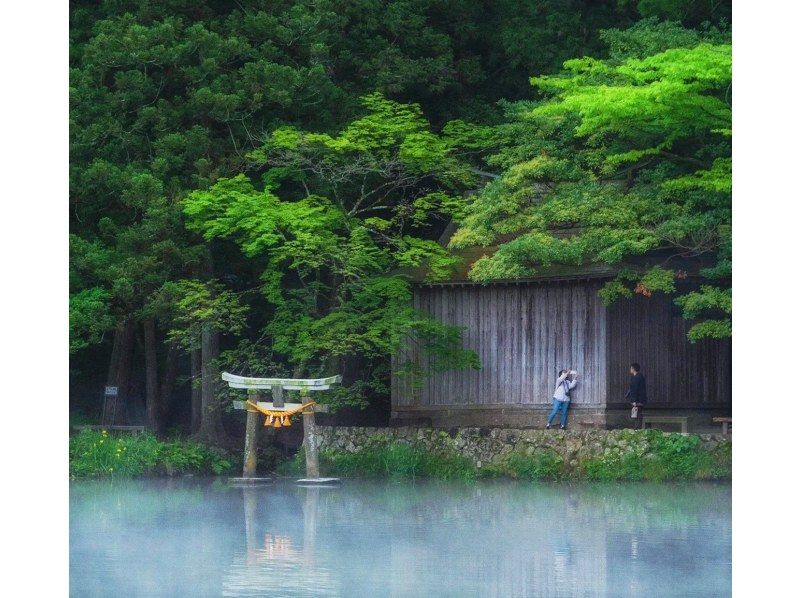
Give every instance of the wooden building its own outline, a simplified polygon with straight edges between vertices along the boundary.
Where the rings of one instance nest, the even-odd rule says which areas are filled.
[[[464,264],[448,283],[426,284],[420,272],[412,273],[414,307],[445,323],[464,328],[464,343],[479,354],[482,369],[429,374],[419,379],[399,372],[399,364],[409,359],[425,367],[425,358],[415,343],[408,343],[393,361],[392,389],[392,419],[425,422],[438,427],[467,426],[541,427],[550,409],[558,370],[571,367],[580,373],[579,383],[571,395],[571,427],[631,427],[630,406],[626,401],[630,362],[639,362],[647,381],[649,414],[689,416],[689,430],[711,429],[711,417],[731,415],[731,339],[688,342],[686,335],[689,325],[670,298],[660,294],[622,299],[606,308],[597,293],[604,282],[615,275],[610,267],[552,268],[533,279],[482,284],[470,282],[466,275],[472,262],[486,250],[466,252]]]

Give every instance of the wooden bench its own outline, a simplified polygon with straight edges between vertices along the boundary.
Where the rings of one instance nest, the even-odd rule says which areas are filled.
[[[642,429],[647,428],[647,424],[658,423],[679,424],[681,427],[681,433],[688,433],[688,417],[682,416],[662,416],[650,415],[644,414],[642,422]]]
[[[715,423],[722,423],[722,435],[727,436],[729,432],[730,427],[732,427],[732,417],[715,417],[711,419]]]
[[[124,432],[145,433],[146,427],[142,425],[73,425],[73,429],[78,431],[86,429],[91,430],[126,431]]]

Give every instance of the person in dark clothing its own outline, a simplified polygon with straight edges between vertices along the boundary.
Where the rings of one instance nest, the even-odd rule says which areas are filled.
[[[631,376],[629,389],[626,396],[632,406],[632,418],[635,417],[636,421],[636,427],[641,429],[643,418],[643,408],[647,401],[646,382],[641,370],[641,366],[635,362],[630,365],[629,372]]]

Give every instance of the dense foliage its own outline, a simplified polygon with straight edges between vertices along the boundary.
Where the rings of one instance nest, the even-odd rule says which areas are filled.
[[[655,36],[645,28],[608,36],[615,50],[607,61],[588,58],[567,61],[563,74],[533,78],[531,82],[549,96],[538,103],[522,102],[508,107],[510,123],[499,127],[504,147],[487,161],[502,171],[501,177],[485,187],[450,243],[454,247],[492,244],[503,234],[515,237],[475,264],[470,275],[477,280],[526,277],[551,264],[581,264],[599,262],[620,265],[620,275],[602,290],[607,302],[636,292],[648,296],[654,292],[676,293],[676,281],[688,278],[686,269],[694,266],[703,282],[699,288],[681,293],[676,300],[687,318],[697,320],[690,332],[690,340],[729,336],[731,331],[731,45],[716,40],[724,36],[716,32],[707,35],[713,42],[679,29],[663,28]],[[661,50],[660,38],[689,45]]]
[[[460,349],[460,332],[411,309],[409,281],[395,271],[400,267],[428,264],[432,277],[445,278],[453,259],[439,243],[423,238],[425,227],[435,215],[450,217],[463,206],[462,193],[475,183],[469,168],[453,152],[448,135],[433,135],[418,106],[399,104],[376,94],[363,98],[367,112],[336,135],[309,133],[286,127],[274,131],[263,146],[249,155],[263,171],[263,188],[257,188],[246,175],[220,180],[207,190],[192,192],[184,202],[188,228],[203,234],[206,239],[232,238],[249,258],[263,258],[262,291],[272,310],[264,333],[272,340],[273,359],[282,358],[297,376],[318,375],[328,370],[348,375],[348,363],[359,363],[362,383],[381,384],[372,374],[399,346],[401,339],[412,333],[429,351],[435,368],[478,366],[474,353]],[[375,362],[353,361],[355,357],[385,359]]]
[[[178,440],[160,441],[150,434],[113,436],[104,430],[84,430],[70,438],[69,447],[69,470],[71,478],[94,477],[135,477],[145,475],[222,474],[231,470],[232,464],[227,456],[214,449],[202,444]]]
[[[433,369],[478,367],[475,355],[460,346],[461,332],[411,310],[404,269],[424,265],[432,278],[446,277],[455,258],[437,242],[450,221],[462,224],[453,245],[492,243],[499,234],[514,233],[517,238],[475,266],[475,278],[525,274],[548,262],[621,261],[660,247],[703,259],[703,285],[680,294],[685,316],[698,320],[691,338],[726,335],[730,328],[730,102],[729,3],[676,0],[546,0],[485,2],[440,0],[242,0],[71,2],[70,43],[70,344],[74,382],[89,390],[98,413],[101,384],[119,387],[119,404],[130,406],[145,396],[148,425],[158,432],[178,423],[208,440],[222,441],[220,367],[252,374],[310,375],[344,371],[345,386],[327,400],[362,406],[386,393],[388,360],[405,336],[425,346]],[[682,272],[660,263],[648,269],[626,271],[604,292],[608,299],[633,292],[672,291]],[[567,224],[583,232],[569,240],[554,242],[549,229]],[[174,390],[190,379],[192,401],[174,401]],[[496,176],[481,194],[468,194]]]

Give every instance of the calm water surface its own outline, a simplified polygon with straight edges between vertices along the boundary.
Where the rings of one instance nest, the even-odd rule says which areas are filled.
[[[159,481],[72,482],[70,493],[70,584],[72,596],[345,596],[461,596],[728,596],[731,591],[731,494],[729,484],[647,484],[415,483],[345,481],[339,488],[301,488],[289,482],[249,489],[234,488],[221,481],[189,480]]]

